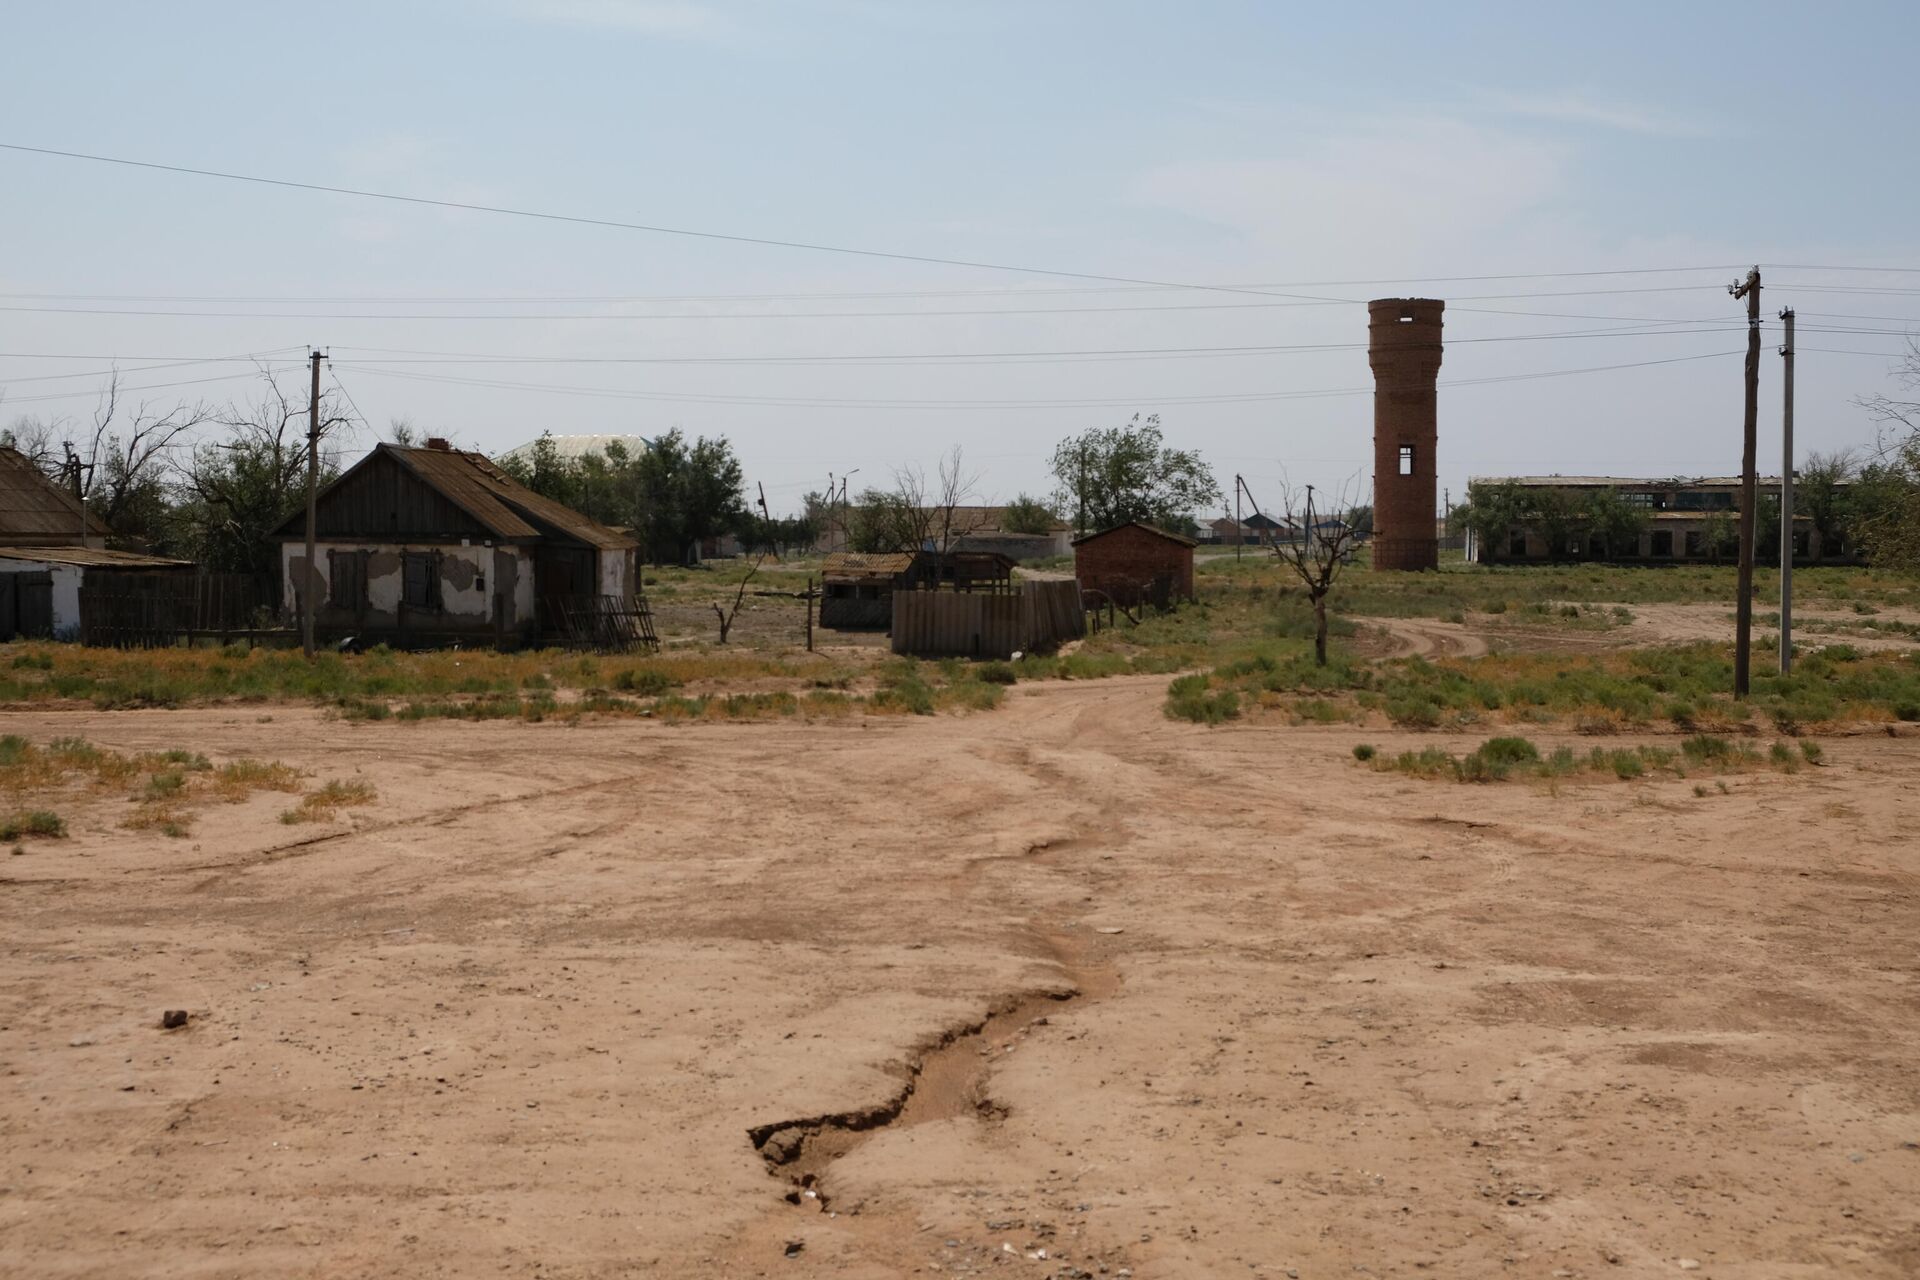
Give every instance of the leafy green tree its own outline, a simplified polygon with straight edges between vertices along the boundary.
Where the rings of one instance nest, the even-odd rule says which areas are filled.
[[[635,520],[633,525],[651,560],[658,565],[689,560],[700,542],[738,527],[746,512],[743,470],[727,439],[701,437],[690,444],[677,427],[654,440],[652,446],[636,459],[631,470]]]
[[[922,546],[925,533],[924,515],[907,496],[896,490],[869,488],[859,493],[844,513],[850,550],[864,553],[888,553],[917,550]]]
[[[1811,523],[1809,555],[1811,563],[1819,564],[1829,548],[1837,548],[1845,538],[1850,514],[1850,492],[1859,470],[1857,460],[1850,451],[1842,450],[1830,453],[1810,452],[1803,466],[1797,469],[1794,494],[1796,513],[1807,517]]]
[[[1721,509],[1705,512],[1702,519],[1701,540],[1712,563],[1718,564],[1722,556],[1734,550],[1738,542],[1737,522],[1733,512]]]
[[[1081,530],[1102,529],[1135,520],[1160,525],[1174,524],[1198,510],[1211,509],[1222,493],[1210,469],[1197,452],[1166,447],[1158,415],[1136,416],[1123,428],[1093,428],[1058,444],[1050,463],[1057,486],[1054,502],[1059,509],[1072,515]]]
[[[1048,502],[1022,493],[1002,508],[1001,527],[1006,533],[1040,535],[1051,533],[1059,517]]]
[[[1609,487],[1589,493],[1585,500],[1584,520],[1589,533],[1600,538],[1608,558],[1619,555],[1624,547],[1635,544],[1648,525],[1646,510],[1628,501],[1616,490]]]
[[[1471,532],[1485,554],[1503,555],[1507,539],[1514,528],[1527,522],[1528,492],[1515,482],[1504,480],[1482,480],[1470,482],[1465,500],[1455,506],[1449,518],[1454,528]]]

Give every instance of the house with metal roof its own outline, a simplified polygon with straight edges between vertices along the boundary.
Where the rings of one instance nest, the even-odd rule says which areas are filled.
[[[306,562],[304,509],[279,526],[284,607],[298,618],[304,589],[316,595],[316,632],[332,641],[347,637],[411,646],[474,642],[508,648],[559,635],[570,610],[600,602],[630,603],[636,592],[635,540],[521,485],[480,453],[458,450],[437,437],[418,448],[383,443],[317,495],[314,564]]]

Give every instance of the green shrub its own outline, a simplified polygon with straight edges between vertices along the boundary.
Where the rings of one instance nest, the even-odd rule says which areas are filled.
[[[1809,764],[1818,764],[1822,757],[1823,751],[1819,743],[1803,738],[1798,744],[1803,758]]]
[[[978,665],[973,674],[977,680],[990,684],[1006,686],[1016,684],[1018,676],[1011,663],[999,661],[990,661]]]
[[[1362,762],[1367,762],[1374,759],[1377,753],[1375,745],[1363,743],[1353,746],[1352,753],[1355,759]]]
[[[1197,673],[1176,678],[1170,684],[1164,710],[1169,718],[1185,719],[1201,724],[1216,725],[1237,717],[1239,713],[1239,697],[1232,689],[1209,691],[1209,676]]]
[[[18,840],[25,837],[62,838],[67,834],[65,822],[55,814],[47,811],[32,811],[14,815],[10,818],[0,820],[0,840]]]

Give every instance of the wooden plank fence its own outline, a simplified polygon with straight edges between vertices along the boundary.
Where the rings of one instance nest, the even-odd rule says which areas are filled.
[[[163,647],[205,639],[224,641],[285,633],[274,608],[273,582],[243,574],[147,573],[117,573],[88,569],[79,595],[81,640],[85,645],[127,648]]]
[[[893,596],[892,652],[920,657],[954,656],[985,659],[1006,659],[1014,653],[1045,649],[1085,634],[1085,618],[1077,580],[1051,580],[1022,582],[1014,592],[976,593],[941,591],[896,591]]]

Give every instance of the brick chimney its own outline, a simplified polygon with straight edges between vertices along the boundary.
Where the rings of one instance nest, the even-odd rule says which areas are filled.
[[[441,451],[451,451],[450,441],[443,437],[427,437],[425,444],[425,448]]]

